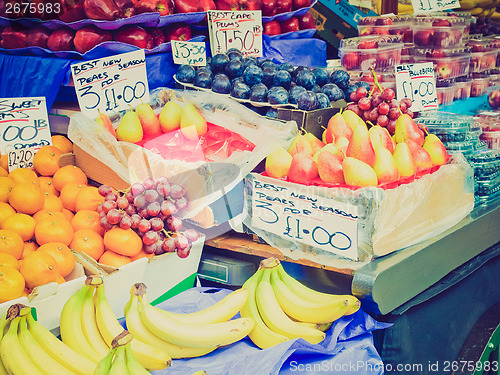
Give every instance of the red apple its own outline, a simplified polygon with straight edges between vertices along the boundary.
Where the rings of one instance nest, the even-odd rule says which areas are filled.
[[[200,0],[174,0],[175,6],[175,13],[186,13],[199,12],[203,12],[204,10],[202,5],[201,4]]]
[[[344,55],[342,59],[342,66],[348,70],[353,70],[357,68],[358,68],[359,60],[359,56],[358,54],[353,52],[349,52]]]
[[[124,43],[136,46],[142,49],[151,49],[147,47],[151,47],[152,47],[153,43],[152,36],[143,28],[139,26],[133,25],[129,25],[120,28],[114,31],[113,40]],[[150,45],[148,46],[148,42]]]
[[[240,9],[243,10],[249,10],[247,11],[256,10],[261,10],[262,8],[262,0],[239,0]]]
[[[262,16],[274,16],[276,13],[276,0],[262,0]]]
[[[272,21],[265,23],[264,24],[264,30],[263,34],[272,36],[273,35],[277,35],[281,34],[281,28],[280,23],[276,20],[272,20]]]
[[[24,28],[15,24],[5,27],[2,32],[0,46],[7,49],[15,49],[22,48],[26,47],[27,29]]]
[[[50,30],[42,26],[40,26],[29,30],[27,34],[26,43],[27,46],[35,46],[46,49],[48,48],[47,43],[50,36]]]
[[[200,3],[204,11],[212,10],[216,10],[217,9],[214,0],[200,0]],[[172,1],[173,3],[173,0]]]
[[[161,17],[162,16],[173,14],[174,10],[174,3],[166,0],[133,0],[135,9],[138,14],[154,12],[159,12]]]
[[[377,18],[375,22],[375,25],[392,25],[393,23],[391,18],[385,17],[381,17],[383,18]]]
[[[151,36],[152,38],[152,42],[154,47],[158,46],[166,42],[166,38],[161,28],[157,28],[151,27],[153,28],[148,28],[147,31]]]
[[[98,20],[105,20],[112,21],[120,18],[120,10],[114,2],[113,0],[84,0],[83,8],[87,17],[91,19]]]
[[[229,10],[231,11],[240,10],[240,5],[238,0],[215,0],[215,2],[217,10]]]
[[[312,2],[311,0],[292,0],[292,9],[294,10],[303,8],[310,7]]]
[[[52,51],[72,51],[75,49],[74,42],[75,34],[74,30],[67,28],[62,28],[53,31],[50,36],[47,42],[48,48]]]
[[[292,0],[276,0],[276,14],[280,14],[290,12],[292,11]]]
[[[450,63],[448,62],[440,62],[436,64],[436,70],[440,78],[445,79],[449,78],[452,73],[452,67]]]
[[[358,49],[374,49],[378,48],[378,42],[374,40],[364,40],[358,43]]]
[[[282,33],[291,32],[295,32],[300,30],[298,17],[293,16],[288,19],[280,22],[280,26],[281,30]]]
[[[433,28],[435,26],[444,26],[448,27],[452,25],[451,24],[449,20],[443,19],[437,19],[433,21],[432,24]]]
[[[364,27],[360,32],[360,36],[371,35],[375,33],[373,27]]]
[[[500,109],[500,90],[492,90],[488,95],[488,102],[491,108],[497,110],[495,109]]]
[[[120,17],[123,18],[128,18],[136,14],[138,14],[137,13],[133,0],[113,0],[115,4],[120,10]]]
[[[417,45],[422,46],[426,46],[430,45],[430,40],[433,33],[433,31],[431,30],[420,30],[414,33],[414,43]]]
[[[306,29],[312,29],[316,28],[315,20],[311,13],[309,12],[308,12],[303,15],[298,17],[299,21],[299,27],[301,30]]]
[[[185,41],[190,40],[192,36],[192,32],[189,24],[183,23],[173,23],[168,25],[164,31],[166,39],[166,42],[170,42],[172,40],[176,40]]]
[[[385,27],[375,27],[374,30],[376,35],[390,35],[389,29]]]
[[[75,2],[72,0],[62,0],[61,5],[62,12],[59,15],[59,19],[64,22],[68,23],[77,21],[85,19],[86,16],[83,5],[85,3],[81,0],[79,2]]]
[[[100,29],[93,25],[88,25],[77,31],[75,36],[74,43],[76,50],[82,54],[90,50],[96,46],[104,42],[112,40],[112,33],[109,31]]]

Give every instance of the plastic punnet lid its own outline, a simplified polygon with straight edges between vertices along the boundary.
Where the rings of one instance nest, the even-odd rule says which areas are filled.
[[[360,18],[357,25],[384,26],[389,26],[408,22],[412,21],[412,17],[408,15],[393,15],[389,16],[371,16]]]
[[[342,39],[340,43],[340,48],[358,49],[359,43],[375,43],[379,46],[371,48],[362,48],[359,50],[369,50],[371,49],[376,50],[381,47],[385,47],[390,46],[396,44],[400,44],[402,49],[403,44],[402,39],[402,35],[368,35],[359,37],[347,38]]]
[[[453,57],[470,56],[471,48],[470,46],[453,46],[455,47],[443,48],[423,48],[415,47],[411,50],[413,55],[420,56],[424,56],[428,58],[437,59],[449,57]]]
[[[474,152],[471,157],[470,161],[476,163],[487,163],[496,161],[500,161],[500,150],[486,149],[484,150],[479,150]]]
[[[472,153],[474,150],[474,146],[473,142],[467,141],[463,142],[445,142],[443,143],[446,149],[451,152],[458,152],[458,151],[466,153]]]
[[[430,111],[422,113],[415,121],[419,123],[424,124],[429,127],[441,127],[445,126],[449,128],[464,128],[470,129],[474,121],[473,116],[463,115],[445,112]]]

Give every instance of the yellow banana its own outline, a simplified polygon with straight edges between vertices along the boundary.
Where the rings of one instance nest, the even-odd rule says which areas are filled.
[[[162,339],[180,346],[204,348],[231,344],[242,339],[247,336],[254,326],[254,321],[250,318],[241,318],[230,320],[225,322],[197,325],[187,324],[166,316],[150,305],[144,296],[139,296],[139,300],[141,304],[141,317],[146,327],[153,331]]]
[[[87,288],[87,292],[84,297],[81,310],[82,326],[82,330],[85,337],[90,345],[100,356],[102,358],[108,354],[109,347],[102,337],[97,325],[93,295],[95,287],[86,285]]]
[[[137,360],[134,356],[131,348],[131,344],[129,342],[125,347],[125,351],[126,361],[128,372],[132,375],[148,375],[150,374]]]
[[[32,336],[37,342],[47,353],[61,364],[76,374],[83,375],[93,374],[96,367],[96,362],[90,360],[86,357],[72,349],[61,341],[48,330],[39,323],[35,321],[30,313],[27,317],[28,329]]]
[[[470,9],[469,12],[474,16],[478,16],[482,14],[483,13],[483,9],[479,7],[475,7],[477,8]]]
[[[410,4],[404,4],[398,3],[398,14],[403,14],[414,13],[414,9],[412,5]]]
[[[319,325],[318,328],[320,330],[324,332],[328,331],[331,327],[333,323],[334,322],[327,322],[329,323],[324,323]]]
[[[312,302],[302,298],[286,286],[280,278],[275,267],[270,271],[270,281],[277,299],[281,307],[286,314],[293,318],[303,322],[322,323],[327,323],[338,319],[344,315],[347,309],[347,299],[330,302],[326,301],[323,303]]]
[[[191,375],[208,375],[208,373],[206,371],[202,370],[200,371],[195,372],[197,373],[195,373]]]
[[[97,362],[101,360],[104,356],[96,352],[87,340],[83,332],[82,324],[82,320],[87,318],[82,317],[82,311],[83,301],[88,291],[89,285],[84,285],[80,290],[71,296],[67,301],[63,307],[60,318],[60,334],[62,341],[77,352],[82,354],[92,361]]]
[[[36,364],[41,372],[46,375],[74,375],[74,373],[61,364],[47,353],[38,343],[33,337],[29,331],[27,325],[27,319],[24,315],[20,321],[18,331],[19,340],[32,362]]]
[[[256,299],[259,312],[263,320],[269,328],[291,339],[298,338],[302,338],[311,343],[316,344],[322,341],[325,337],[325,333],[319,330],[305,326],[291,320],[284,312],[279,304],[270,282],[271,269],[262,269],[262,277],[256,289]]]
[[[478,6],[478,4],[477,0],[461,0],[460,2],[459,0],[460,8],[464,10],[469,10],[474,8]]]
[[[96,320],[100,332],[107,344],[111,345],[112,340],[124,330],[118,321],[109,303],[106,298],[103,284],[96,287],[95,297]],[[171,359],[167,352],[134,338],[131,343],[133,353],[137,360],[148,370],[162,370],[171,365]]]
[[[116,349],[115,353],[115,357],[111,365],[111,367],[108,373],[108,375],[131,375],[128,370],[125,355],[125,347],[123,346],[117,346]]]
[[[347,309],[344,315],[350,315],[360,309],[360,302],[358,298],[354,296],[346,294],[347,295],[342,295],[330,294],[317,291],[308,287],[286,273],[286,272],[281,264],[277,266],[277,273],[284,284],[296,294],[302,298],[315,303],[323,303],[347,300]]]
[[[20,311],[27,308],[29,313],[30,308],[17,304],[10,307],[7,314],[7,318],[10,322],[8,329],[0,343],[0,354],[4,367],[10,375],[44,375],[30,358],[28,354],[21,344],[18,334],[18,328],[21,320]]]
[[[142,321],[139,309],[139,297],[136,295],[132,295],[130,301],[129,307],[125,315],[127,328],[134,337],[148,344],[166,351],[172,359],[185,358],[190,358],[202,356],[218,348],[215,345],[207,348],[192,348],[179,346],[166,341],[156,335],[146,327]]]
[[[500,20],[500,12],[495,11],[495,12],[492,13],[490,17],[491,19],[496,20]]]
[[[113,359],[115,355],[115,348],[111,348],[106,355],[97,365],[95,371],[92,375],[108,375]]]
[[[7,319],[3,318],[4,319],[0,319],[0,342],[2,339],[4,334],[4,330],[7,325],[9,321]],[[0,375],[8,375],[7,371],[4,366],[0,357]]]
[[[253,319],[255,323],[253,329],[248,335],[252,342],[260,348],[265,349],[279,344],[288,341],[289,338],[273,331],[268,327],[265,324],[260,315],[256,304],[255,293],[256,288],[260,280],[262,273],[260,269],[244,283],[243,288],[248,290],[249,294],[246,304],[241,309],[240,313],[242,317],[248,317]]]

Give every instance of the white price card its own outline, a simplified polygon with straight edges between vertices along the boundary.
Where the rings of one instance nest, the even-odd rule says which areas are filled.
[[[245,56],[250,56],[259,57],[263,55],[262,40],[262,32],[263,32],[261,11],[221,11],[217,10],[207,12],[211,50],[213,56],[220,53],[224,53],[231,48],[235,48],[240,51]]]
[[[9,172],[15,169],[20,168],[33,168],[33,158],[37,150],[32,147],[28,147],[30,148],[16,149],[8,152],[8,170]]]
[[[46,145],[52,145],[45,97],[24,97],[22,98],[0,98],[0,150],[4,155],[13,150],[32,147],[36,150]]]
[[[147,77],[145,56],[144,49],[131,52],[79,63],[71,65],[72,76],[80,108],[83,113],[92,118],[97,118],[99,111],[103,113],[110,113],[135,107],[142,102],[149,102],[149,91]]]
[[[206,66],[206,49],[205,42],[194,42],[173,40],[171,41],[172,49],[173,60],[175,64],[185,64],[193,66]]]
[[[301,185],[293,186],[273,178],[252,174],[253,178],[252,203],[252,226],[259,228],[288,240],[307,244],[313,247],[348,258],[358,260],[358,239],[357,235],[358,223],[358,211],[356,206],[317,196],[300,190]]]
[[[412,0],[412,5],[415,13],[427,13],[451,9],[455,9],[460,8],[459,0]]]
[[[424,63],[399,65],[395,67],[396,75],[397,99],[408,98],[412,100],[411,110],[414,112],[436,109],[438,106],[436,85],[436,81],[433,64],[432,62],[428,62]]]

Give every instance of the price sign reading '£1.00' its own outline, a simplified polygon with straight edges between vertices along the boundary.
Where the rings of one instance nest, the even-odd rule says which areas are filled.
[[[357,207],[330,199],[299,191],[301,187],[291,189],[288,184],[273,178],[252,174],[253,178],[252,201],[252,226],[277,235],[288,240],[307,244],[313,247],[348,258],[358,260],[358,247],[357,230],[358,222]]]
[[[96,118],[100,112],[111,113],[137,106],[142,102],[149,102],[149,92],[146,69],[145,53],[143,49],[135,51],[71,65],[72,75],[81,111],[90,117]]]
[[[206,51],[205,42],[187,42],[175,40],[171,40],[173,60],[175,64],[185,64],[193,66],[206,66]]]
[[[438,107],[438,103],[436,85],[436,79],[434,73],[433,62],[427,62],[425,63],[399,65],[395,67],[396,76],[397,98],[399,100],[406,97],[412,100],[411,110],[414,112],[436,109]]]
[[[207,12],[211,50],[213,56],[220,53],[226,53],[231,47],[241,51],[244,56],[250,56],[259,57],[263,55],[262,40],[262,35],[263,31],[261,11],[226,11],[219,10]]]
[[[0,153],[7,154],[12,151],[31,148],[35,152],[43,146],[52,144],[45,97],[25,97],[23,98],[0,98]],[[23,157],[23,162],[29,162]]]
[[[459,0],[412,0],[412,4],[415,14],[429,13],[433,12],[460,8]]]

